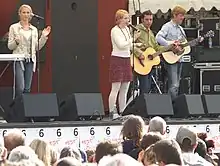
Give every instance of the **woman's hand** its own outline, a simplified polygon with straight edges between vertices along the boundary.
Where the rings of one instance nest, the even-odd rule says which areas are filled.
[[[46,37],[50,34],[51,30],[51,26],[48,26],[45,28],[44,29],[42,32],[42,36],[43,35]]]

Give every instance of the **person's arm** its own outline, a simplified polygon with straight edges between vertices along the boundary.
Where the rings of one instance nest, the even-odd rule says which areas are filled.
[[[42,31],[41,36],[39,40],[39,50],[42,49],[42,48],[46,43],[48,39],[48,35],[47,37],[44,33],[44,31],[47,31],[45,30],[49,27],[46,28]],[[35,46],[37,52],[38,48],[38,42],[36,42],[36,48]],[[38,38],[38,31],[36,30],[37,40]]]
[[[119,49],[124,49],[130,46],[131,46],[132,39],[126,41],[124,37],[123,39],[120,35],[118,30],[116,29],[112,29],[111,33],[111,37],[114,42]]]
[[[161,45],[166,46],[168,45],[168,40],[167,42],[166,37],[168,34],[169,30],[169,26],[168,25],[170,24],[166,24],[162,26],[161,30],[157,33],[156,37],[156,41]]]
[[[8,39],[8,47],[11,51],[12,50],[16,49],[19,43],[16,42],[15,37],[16,37],[15,34],[13,26],[10,26],[9,30]]]

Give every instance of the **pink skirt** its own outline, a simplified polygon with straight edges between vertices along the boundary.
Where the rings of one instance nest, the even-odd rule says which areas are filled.
[[[109,79],[111,83],[114,82],[127,82],[132,81],[132,70],[130,62],[130,58],[126,58],[122,57],[111,56],[110,61],[110,76],[109,74],[110,78]]]

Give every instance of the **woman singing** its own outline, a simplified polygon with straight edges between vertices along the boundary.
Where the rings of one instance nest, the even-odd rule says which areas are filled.
[[[132,79],[132,75],[130,61],[130,49],[132,45],[132,38],[128,27],[127,26],[129,25],[130,19],[128,12],[124,10],[118,10],[115,15],[116,24],[111,30],[111,40],[113,49],[111,54],[110,67],[110,82],[112,83],[111,90],[109,97],[109,113],[111,118],[117,118],[118,114],[115,109],[116,101],[118,95],[119,93],[119,113],[122,113],[126,106],[126,99],[127,93],[129,86],[129,84]]]
[[[15,72],[14,70],[15,78],[16,96],[18,96],[22,94],[22,93],[26,93],[30,92],[32,80],[33,72],[35,72],[36,66],[36,52],[38,48],[38,32],[37,28],[30,24],[30,21],[32,17],[32,8],[28,5],[23,4],[20,8],[19,7],[18,14],[20,18],[20,21],[10,26],[9,31],[8,49],[13,50],[13,54],[23,54],[25,55],[25,59],[23,61],[19,61],[15,62]],[[39,48],[41,49],[45,44],[51,31],[51,27],[49,26],[43,30],[41,36],[39,40]]]

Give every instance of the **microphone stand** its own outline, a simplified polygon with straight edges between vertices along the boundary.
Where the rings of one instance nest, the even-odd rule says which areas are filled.
[[[40,91],[40,46],[39,41],[41,36],[40,35],[40,30],[39,32],[40,26],[40,18],[37,18],[36,16],[37,22],[37,28],[38,34],[37,49],[37,90],[38,94]]]
[[[135,77],[136,79],[135,70],[135,63],[134,65],[135,57],[134,53],[135,47],[135,38],[134,34],[135,30],[133,28],[132,34],[133,32],[132,37],[133,35],[133,41],[132,46],[133,58],[132,56],[133,60],[132,58],[133,62],[132,70],[133,76],[133,86],[132,84],[133,88],[132,86],[133,90],[132,95],[133,97],[133,101],[135,98],[135,88],[136,90],[135,84],[136,80]],[[139,23],[139,18],[141,15],[140,9],[139,11],[138,9],[135,13],[136,21],[137,26]]]

